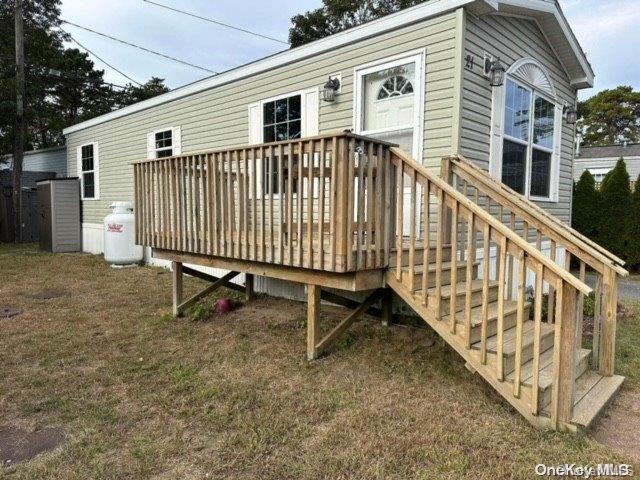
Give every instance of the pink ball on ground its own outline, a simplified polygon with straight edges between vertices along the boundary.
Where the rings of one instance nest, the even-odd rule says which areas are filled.
[[[216,311],[221,314],[225,314],[231,312],[233,308],[233,305],[231,299],[225,298],[220,298],[216,303]]]

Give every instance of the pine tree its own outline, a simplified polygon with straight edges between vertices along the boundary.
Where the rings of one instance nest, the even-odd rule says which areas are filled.
[[[572,226],[574,228],[594,241],[599,242],[599,216],[595,213],[601,211],[601,197],[599,192],[595,186],[595,179],[589,171],[585,170],[582,174],[578,182],[574,184],[572,212]]]
[[[626,260],[629,256],[629,239],[631,227],[631,202],[630,179],[624,160],[620,158],[612,171],[608,173],[602,183],[601,189],[602,203],[599,242],[606,248],[618,256]]]
[[[632,195],[631,208],[631,217],[630,222],[631,226],[629,234],[629,243],[628,250],[629,254],[627,261],[629,267],[636,267],[640,266],[640,174],[635,184],[634,191]]]

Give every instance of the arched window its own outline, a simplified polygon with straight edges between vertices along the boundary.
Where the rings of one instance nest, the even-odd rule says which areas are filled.
[[[562,107],[557,100],[555,87],[552,80],[542,65],[533,59],[523,59],[514,63],[508,70],[504,86],[494,92],[494,132],[492,136],[492,173],[517,192],[539,200],[557,200],[557,181],[560,152],[560,134],[562,126]]]
[[[378,100],[396,97],[413,93],[414,89],[412,83],[405,77],[401,75],[397,75],[388,78],[380,88],[377,97]]]

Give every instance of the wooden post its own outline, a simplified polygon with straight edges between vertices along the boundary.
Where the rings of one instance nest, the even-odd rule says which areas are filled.
[[[382,322],[383,326],[388,327],[393,324],[393,292],[389,287],[384,290],[383,296],[381,301],[382,305]]]
[[[617,286],[617,275],[615,271],[607,268],[604,272],[603,277],[602,320],[600,335],[599,364],[599,371],[602,375],[609,376],[614,375],[615,357],[615,344],[617,317],[617,301],[618,297]]]
[[[183,303],[183,263],[173,261],[172,264],[173,297],[173,316],[180,316],[179,306]]]
[[[451,243],[452,214],[451,210],[446,207],[446,204],[444,207],[444,216],[442,228],[444,228],[444,236],[443,241],[446,246]],[[442,159],[441,166],[441,170],[440,175],[442,179],[450,185],[453,185],[453,172],[451,167],[451,163],[450,159],[446,157]]]
[[[575,380],[575,341],[577,294],[576,288],[569,284],[560,282],[557,289],[558,297],[556,301],[556,331],[554,349],[554,382],[552,422],[556,429],[560,423],[569,423],[573,416]]]
[[[320,311],[321,287],[316,285],[307,285],[308,308],[307,323],[307,360],[313,360],[318,358],[318,351],[317,346],[320,333],[319,323]]]
[[[348,214],[348,207],[350,203],[348,197],[348,178],[349,152],[346,138],[339,138],[339,150],[335,155],[334,161],[337,165],[337,177],[332,179],[336,186],[334,191],[335,197],[333,200],[335,207],[335,223],[337,227],[335,233],[335,247],[336,255],[340,260],[341,268],[337,269],[345,272],[347,256],[351,254],[348,250],[348,237],[350,230],[347,224]]]
[[[250,274],[246,273],[248,274],[245,274],[245,301],[249,302],[249,301],[253,300],[254,296],[254,275]]]

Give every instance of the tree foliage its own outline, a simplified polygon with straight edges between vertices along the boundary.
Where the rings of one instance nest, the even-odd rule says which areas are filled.
[[[601,244],[618,256],[624,259],[629,258],[629,234],[632,220],[630,213],[631,202],[630,179],[624,160],[620,158],[614,168],[606,175],[601,187],[602,205],[600,212],[601,217],[599,239]]]
[[[585,235],[595,241],[599,241],[599,216],[594,212],[599,212],[601,208],[601,197],[595,185],[595,180],[589,170],[585,170],[582,174],[578,182],[574,185],[572,211],[572,227]]]
[[[629,234],[628,256],[627,263],[632,266],[640,265],[640,174],[636,181],[631,201],[631,211],[630,215],[631,219],[631,224]]]
[[[602,91],[577,106],[580,119],[579,126],[583,133],[584,140],[586,145],[609,145],[627,141],[635,143],[640,141],[640,92],[634,91],[631,86],[620,86],[614,89]]]
[[[289,41],[292,48],[297,47],[384,16],[418,4],[425,0],[323,0],[323,7],[292,17],[292,26],[289,32]]]
[[[96,69],[88,54],[74,48],[64,49],[64,41],[68,38],[60,28],[60,0],[24,0],[24,12],[26,83],[25,102],[26,138],[25,149],[43,148],[64,143],[62,130],[68,126],[168,91],[162,79],[154,77],[142,86],[127,84],[124,89],[115,88],[104,81],[104,71]],[[15,86],[14,1],[2,0],[0,6],[0,66],[0,156],[13,152],[13,134],[15,114]]]

